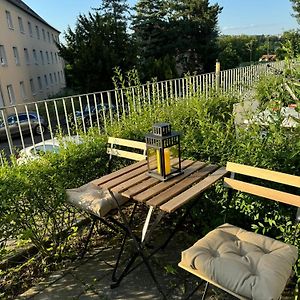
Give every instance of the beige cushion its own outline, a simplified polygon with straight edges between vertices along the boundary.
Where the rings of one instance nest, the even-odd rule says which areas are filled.
[[[224,224],[210,232],[188,249],[182,252],[182,264],[195,270],[200,277],[206,278],[237,294],[250,299],[264,300],[279,299],[280,296],[292,271],[292,267],[297,259],[298,253],[298,249],[294,246],[287,244],[262,235],[247,231],[229,224]]]
[[[92,181],[78,188],[71,189],[67,189],[66,194],[67,192],[67,199],[70,203],[83,210],[87,212],[95,215],[99,217],[104,217],[107,213],[113,209],[117,208],[117,205],[114,199],[110,195],[109,191],[101,188],[96,185],[95,181]],[[114,195],[120,205],[124,204],[129,199],[115,193]]]

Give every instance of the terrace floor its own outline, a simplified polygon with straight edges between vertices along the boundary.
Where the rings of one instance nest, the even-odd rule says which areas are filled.
[[[72,263],[65,269],[53,274],[42,282],[19,296],[17,299],[31,299],[35,300],[58,299],[76,299],[80,300],[95,299],[135,299],[139,300],[154,299],[162,299],[145,266],[141,266],[128,275],[121,283],[120,286],[114,289],[110,289],[111,278],[114,261],[119,249],[117,245],[112,245],[106,241],[107,245],[103,245],[100,247],[93,247],[92,252],[87,253],[85,258]],[[181,251],[187,248],[192,243],[184,232],[178,232],[165,250],[161,251],[151,260],[157,279],[166,291],[167,299],[181,299],[191,291],[195,286],[196,282],[196,278],[178,267],[177,264],[180,260]],[[211,286],[206,299],[217,300],[228,300],[234,298]],[[201,287],[191,299],[199,299],[202,291]]]

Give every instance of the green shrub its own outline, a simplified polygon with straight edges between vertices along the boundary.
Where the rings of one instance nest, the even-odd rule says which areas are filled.
[[[15,162],[12,166],[7,165],[0,168],[0,193],[1,197],[0,206],[0,224],[1,240],[14,239],[18,237],[23,240],[29,240],[41,251],[46,255],[61,255],[67,242],[63,233],[66,229],[70,231],[74,225],[75,217],[74,211],[70,206],[65,204],[65,189],[79,186],[87,182],[104,174],[106,170],[107,161],[106,146],[106,137],[100,136],[91,133],[84,138],[84,142],[79,145],[71,143],[57,154],[46,154],[39,159],[18,166]]]

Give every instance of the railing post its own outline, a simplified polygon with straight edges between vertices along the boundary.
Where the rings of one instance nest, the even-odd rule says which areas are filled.
[[[220,72],[221,68],[220,63],[217,59],[216,61],[215,69],[216,79],[216,90],[219,91],[220,85]]]

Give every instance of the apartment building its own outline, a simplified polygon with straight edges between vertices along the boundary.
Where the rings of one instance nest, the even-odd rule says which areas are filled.
[[[59,36],[60,32],[50,25],[37,14],[21,0],[0,0],[0,107],[9,106],[22,103],[26,103],[47,98],[58,93],[65,85],[64,67],[63,60],[59,57],[56,42],[59,42]]]

